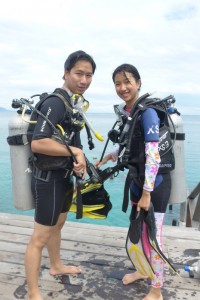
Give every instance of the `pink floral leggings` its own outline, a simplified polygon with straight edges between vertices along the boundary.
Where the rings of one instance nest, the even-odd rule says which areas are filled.
[[[145,222],[143,225],[143,231],[142,235],[143,240],[147,246],[145,247],[145,251],[148,257],[152,267],[155,273],[155,279],[151,281],[151,286],[155,288],[160,288],[163,286],[164,276],[164,263],[163,261],[153,249],[149,244],[150,243],[144,241],[147,240],[147,230]],[[156,238],[157,236],[157,241],[160,248],[162,251],[162,231],[164,219],[164,213],[159,213],[155,212],[155,219],[157,231]]]

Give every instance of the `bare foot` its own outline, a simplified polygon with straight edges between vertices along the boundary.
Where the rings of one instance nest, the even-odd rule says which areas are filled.
[[[151,288],[150,292],[141,300],[163,300],[163,297],[161,293],[161,289],[159,288]]]
[[[72,274],[77,274],[81,273],[81,269],[79,267],[67,265],[62,265],[58,268],[53,268],[53,267],[50,269],[49,274],[53,276],[58,275],[70,274],[74,275]]]
[[[39,292],[38,293],[30,294],[29,292],[28,299],[29,300],[44,300],[44,299]]]
[[[30,299],[37,300],[44,300],[44,298],[40,297],[34,298],[36,297],[32,298],[33,297],[30,298],[29,296],[28,300],[32,300]]]
[[[134,282],[135,281],[141,279],[146,279],[149,277],[140,274],[140,273],[136,271],[136,272],[130,274],[126,274],[123,278],[122,281],[124,285],[127,285]]]
[[[30,299],[37,300],[44,300],[44,298],[43,298],[39,296],[40,297],[35,298],[37,297],[31,298],[33,297],[30,298],[29,296],[28,300],[32,300]]]

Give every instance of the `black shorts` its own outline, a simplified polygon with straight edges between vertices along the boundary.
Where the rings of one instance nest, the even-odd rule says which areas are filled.
[[[47,182],[40,179],[36,179],[33,175],[32,178],[31,187],[34,199],[35,199],[35,221],[40,224],[48,226],[53,226],[57,223],[60,213],[64,213],[69,211],[71,205],[73,194],[74,185],[72,176],[65,177],[64,171],[52,171],[51,175]]]
[[[151,201],[154,207],[154,211],[157,212],[161,213],[165,213],[166,211],[170,195],[171,189],[171,178],[170,173],[166,173],[168,174],[162,174],[163,179],[161,183],[151,192]],[[143,189],[139,188],[138,187],[139,191],[138,195],[137,195],[131,191],[131,201],[135,202],[136,203],[138,202],[141,196]]]

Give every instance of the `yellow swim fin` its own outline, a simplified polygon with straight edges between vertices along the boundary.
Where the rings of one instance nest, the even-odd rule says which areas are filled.
[[[101,183],[91,183],[89,184],[85,184],[82,189],[81,187],[80,193],[81,191],[82,211],[82,216],[85,217],[95,219],[106,219],[109,211],[111,210],[112,206],[109,195]],[[72,204],[69,211],[72,212],[77,213],[77,191],[75,190],[73,195],[73,199]]]
[[[144,253],[143,249],[142,248],[141,241],[140,241],[136,244],[132,243],[130,239],[128,239],[126,243],[126,247],[128,255],[133,264],[136,269],[141,275],[149,277],[151,279],[155,279],[155,276],[154,271],[149,262],[148,259]]]
[[[83,205],[83,213],[88,212],[90,212],[94,210],[102,209],[104,206],[104,204],[100,204],[102,205]],[[77,207],[76,203],[72,203],[72,204],[69,211],[72,212],[76,213],[77,211]]]
[[[100,183],[87,183],[86,181],[85,185],[81,188],[81,194],[82,194],[93,191],[102,187],[102,184]]]
[[[142,241],[142,232],[143,220],[143,216],[142,214],[137,212],[136,207],[137,206],[133,206],[132,209],[130,219],[130,225],[127,236],[126,243],[126,250],[129,258],[136,269],[141,275],[149,277],[151,279],[155,279],[155,274],[153,269],[146,254],[145,253]]]
[[[88,212],[90,211],[84,212],[83,213],[83,217],[94,219],[101,219],[102,220],[107,218],[105,217],[107,216],[103,215],[97,213],[98,211],[97,209],[96,213],[94,212],[92,211]]]

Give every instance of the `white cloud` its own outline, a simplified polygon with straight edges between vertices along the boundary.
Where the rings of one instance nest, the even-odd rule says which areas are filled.
[[[63,66],[66,58],[70,52],[80,49],[84,50],[93,56],[97,64],[97,69],[91,86],[86,95],[91,102],[91,111],[112,111],[113,104],[119,101],[115,93],[111,77],[114,68],[120,64],[126,62],[134,64],[139,70],[142,77],[143,85],[142,93],[156,91],[164,96],[168,94],[184,94],[190,97],[190,103],[184,102],[186,109],[194,107],[198,111],[200,95],[199,81],[200,77],[200,41],[198,37],[198,29],[200,25],[200,3],[195,0],[170,0],[166,1],[152,0],[126,0],[122,1],[116,0],[104,0],[100,1],[88,0],[84,1],[78,0],[6,0],[0,12],[0,106],[9,108],[12,99],[18,97],[28,97],[36,93],[44,91],[50,91],[62,84]]]

